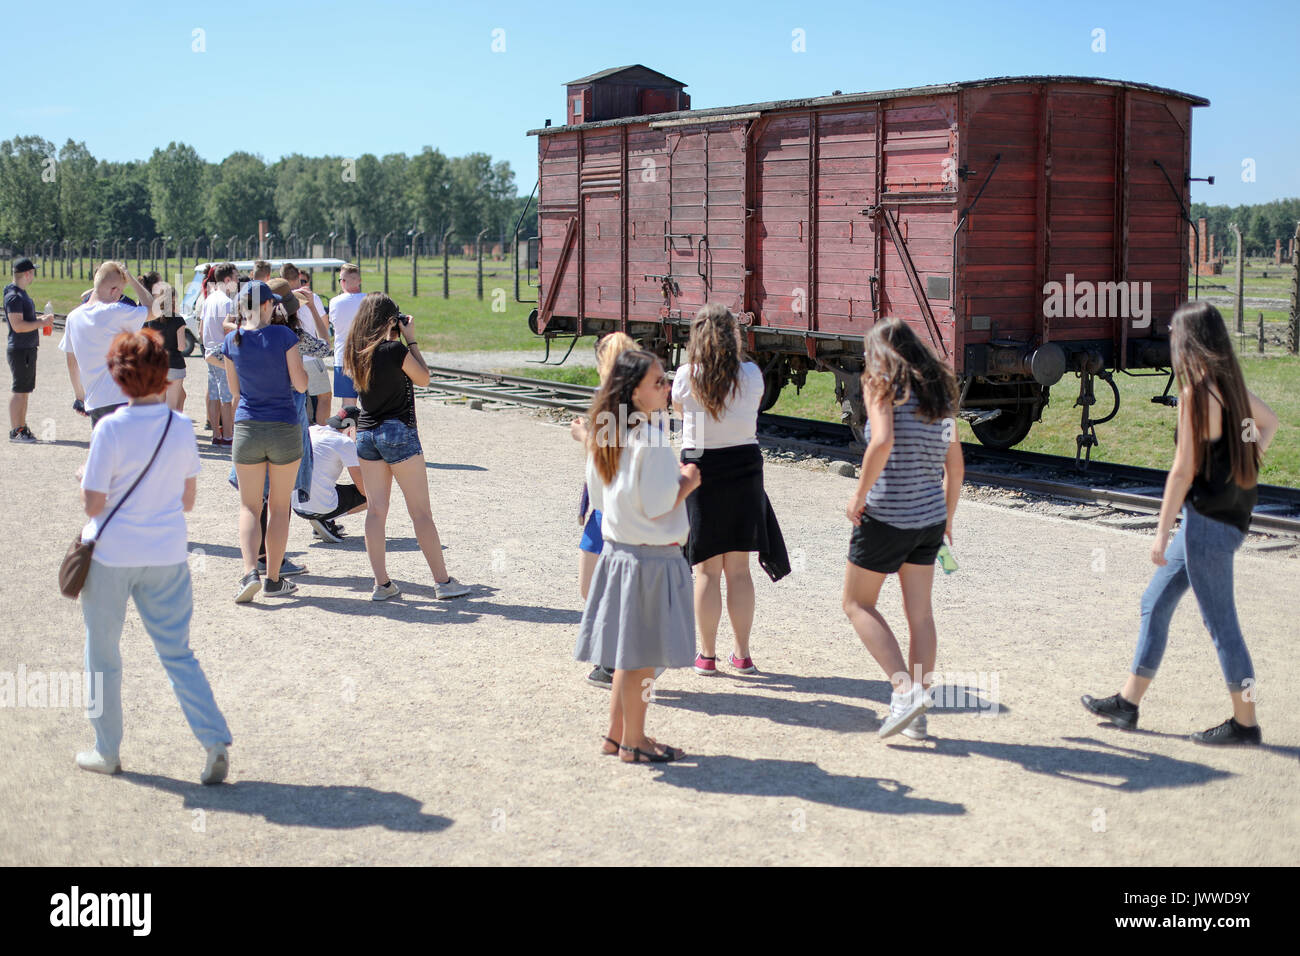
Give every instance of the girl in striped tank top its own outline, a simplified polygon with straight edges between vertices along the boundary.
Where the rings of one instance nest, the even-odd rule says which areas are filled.
[[[890,712],[878,732],[882,738],[901,732],[913,739],[926,738],[925,712],[932,704],[927,687],[935,666],[937,641],[931,605],[935,559],[945,537],[951,542],[953,514],[959,498],[964,466],[956,429],[957,386],[953,372],[898,318],[878,322],[865,339],[864,399],[868,410],[868,442],[857,487],[845,513],[853,525],[843,592],[843,607],[860,639],[889,678],[893,689]],[[876,606],[885,578],[898,573],[909,630],[909,647],[906,661],[894,634]]]

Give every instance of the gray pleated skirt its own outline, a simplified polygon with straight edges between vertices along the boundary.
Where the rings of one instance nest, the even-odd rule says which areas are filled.
[[[606,540],[595,568],[574,654],[575,659],[617,670],[657,669],[692,666],[695,653],[695,629],[691,572],[680,546],[627,545]]]

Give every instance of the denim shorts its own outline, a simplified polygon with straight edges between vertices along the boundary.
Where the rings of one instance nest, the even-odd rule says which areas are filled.
[[[381,422],[376,428],[357,432],[356,450],[359,458],[372,461],[383,461],[390,465],[399,463],[422,453],[422,448],[417,430],[396,419],[390,419]]]
[[[584,528],[580,543],[580,550],[593,554],[599,555],[603,548],[602,521],[602,514],[600,510],[592,509]]]
[[[301,426],[297,423],[245,421],[235,421],[234,428],[232,458],[235,464],[251,465],[267,462],[273,465],[286,465],[299,461],[303,454],[303,436]]]
[[[334,366],[333,375],[333,392],[337,397],[344,398],[356,398],[357,394],[353,380],[346,374],[341,366]]]
[[[208,400],[217,401],[228,404],[232,399],[227,376],[224,367],[218,367],[208,364],[208,389],[207,394]]]

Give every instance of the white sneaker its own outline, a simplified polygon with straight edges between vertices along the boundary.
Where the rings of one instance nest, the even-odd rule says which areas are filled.
[[[228,752],[225,744],[219,743],[207,749],[207,759],[200,779],[202,784],[218,784],[224,781],[227,775],[229,766]]]
[[[384,601],[399,595],[400,591],[396,584],[390,580],[387,585],[377,585],[372,589],[371,601]]]
[[[901,731],[902,735],[913,740],[925,740],[928,736],[927,720],[926,716],[923,712],[915,718],[912,722]]]
[[[442,600],[464,596],[468,594],[470,590],[468,587],[460,583],[453,577],[449,577],[448,581],[440,583],[435,582],[434,586],[436,599]]]
[[[110,775],[121,772],[120,760],[106,758],[96,750],[92,750],[78,753],[76,757],[77,764],[81,769],[93,772]]]
[[[932,700],[923,687],[915,683],[911,690],[902,694],[892,693],[890,713],[882,724],[878,733],[880,738],[886,738],[902,731],[933,704]]]

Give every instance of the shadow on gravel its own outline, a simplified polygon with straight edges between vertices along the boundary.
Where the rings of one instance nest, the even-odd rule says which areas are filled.
[[[1078,737],[1060,738],[1065,742],[1084,746],[1062,746],[1019,744],[932,737],[925,746],[907,747],[917,753],[959,757],[982,756],[1018,764],[1026,770],[1107,789],[1135,792],[1164,788],[1198,785],[1232,776],[1231,773],[1199,763],[1117,746],[1094,738]]]
[[[426,461],[426,468],[432,470],[467,471],[478,471],[485,472],[489,470],[485,467],[476,465],[457,463],[448,463],[430,462]]]
[[[300,589],[288,599],[258,599],[245,606],[266,611],[303,604],[346,615],[373,617],[382,616],[417,624],[453,624],[474,622],[484,615],[493,615],[516,621],[575,625],[580,622],[582,611],[574,609],[497,603],[486,599],[498,592],[496,588],[485,585],[470,585],[470,593],[464,597],[438,601],[432,586],[416,584],[396,580],[402,595],[382,602],[371,601],[373,578],[369,576],[315,576],[309,573],[293,578]]]
[[[653,702],[657,705],[700,712],[712,716],[745,717],[759,717],[784,725],[805,726],[845,733],[859,733],[878,730],[880,718],[870,709],[830,700],[798,701],[785,698],[728,691],[720,693],[655,689]]]
[[[53,439],[51,440],[41,440],[40,444],[55,446],[63,446],[89,449],[89,441],[60,439]]]
[[[440,832],[450,827],[454,821],[444,816],[423,814],[419,800],[395,792],[381,791],[368,787],[298,785],[245,780],[218,786],[207,786],[157,775],[122,772],[119,780],[182,796],[185,808],[258,815],[275,824],[330,829],[351,829],[375,825],[398,832]]]
[[[913,788],[894,779],[831,774],[811,762],[761,758],[749,759],[732,756],[690,756],[682,762],[672,764],[660,772],[655,781],[708,793],[795,798],[851,810],[875,813],[898,814],[960,815],[966,813],[965,805],[909,796]]]
[[[1190,739],[1190,733],[1171,733],[1139,728],[1133,729],[1120,728],[1106,721],[1097,723],[1098,729],[1107,732],[1112,732],[1125,735],[1141,736],[1185,741],[1189,743],[1196,743]],[[1234,751],[1257,749],[1261,751],[1274,754],[1289,759],[1300,759],[1300,747],[1270,744],[1264,743],[1255,748],[1246,748],[1232,747],[1227,749]],[[1197,749],[1202,749],[1205,745],[1196,744]]]

